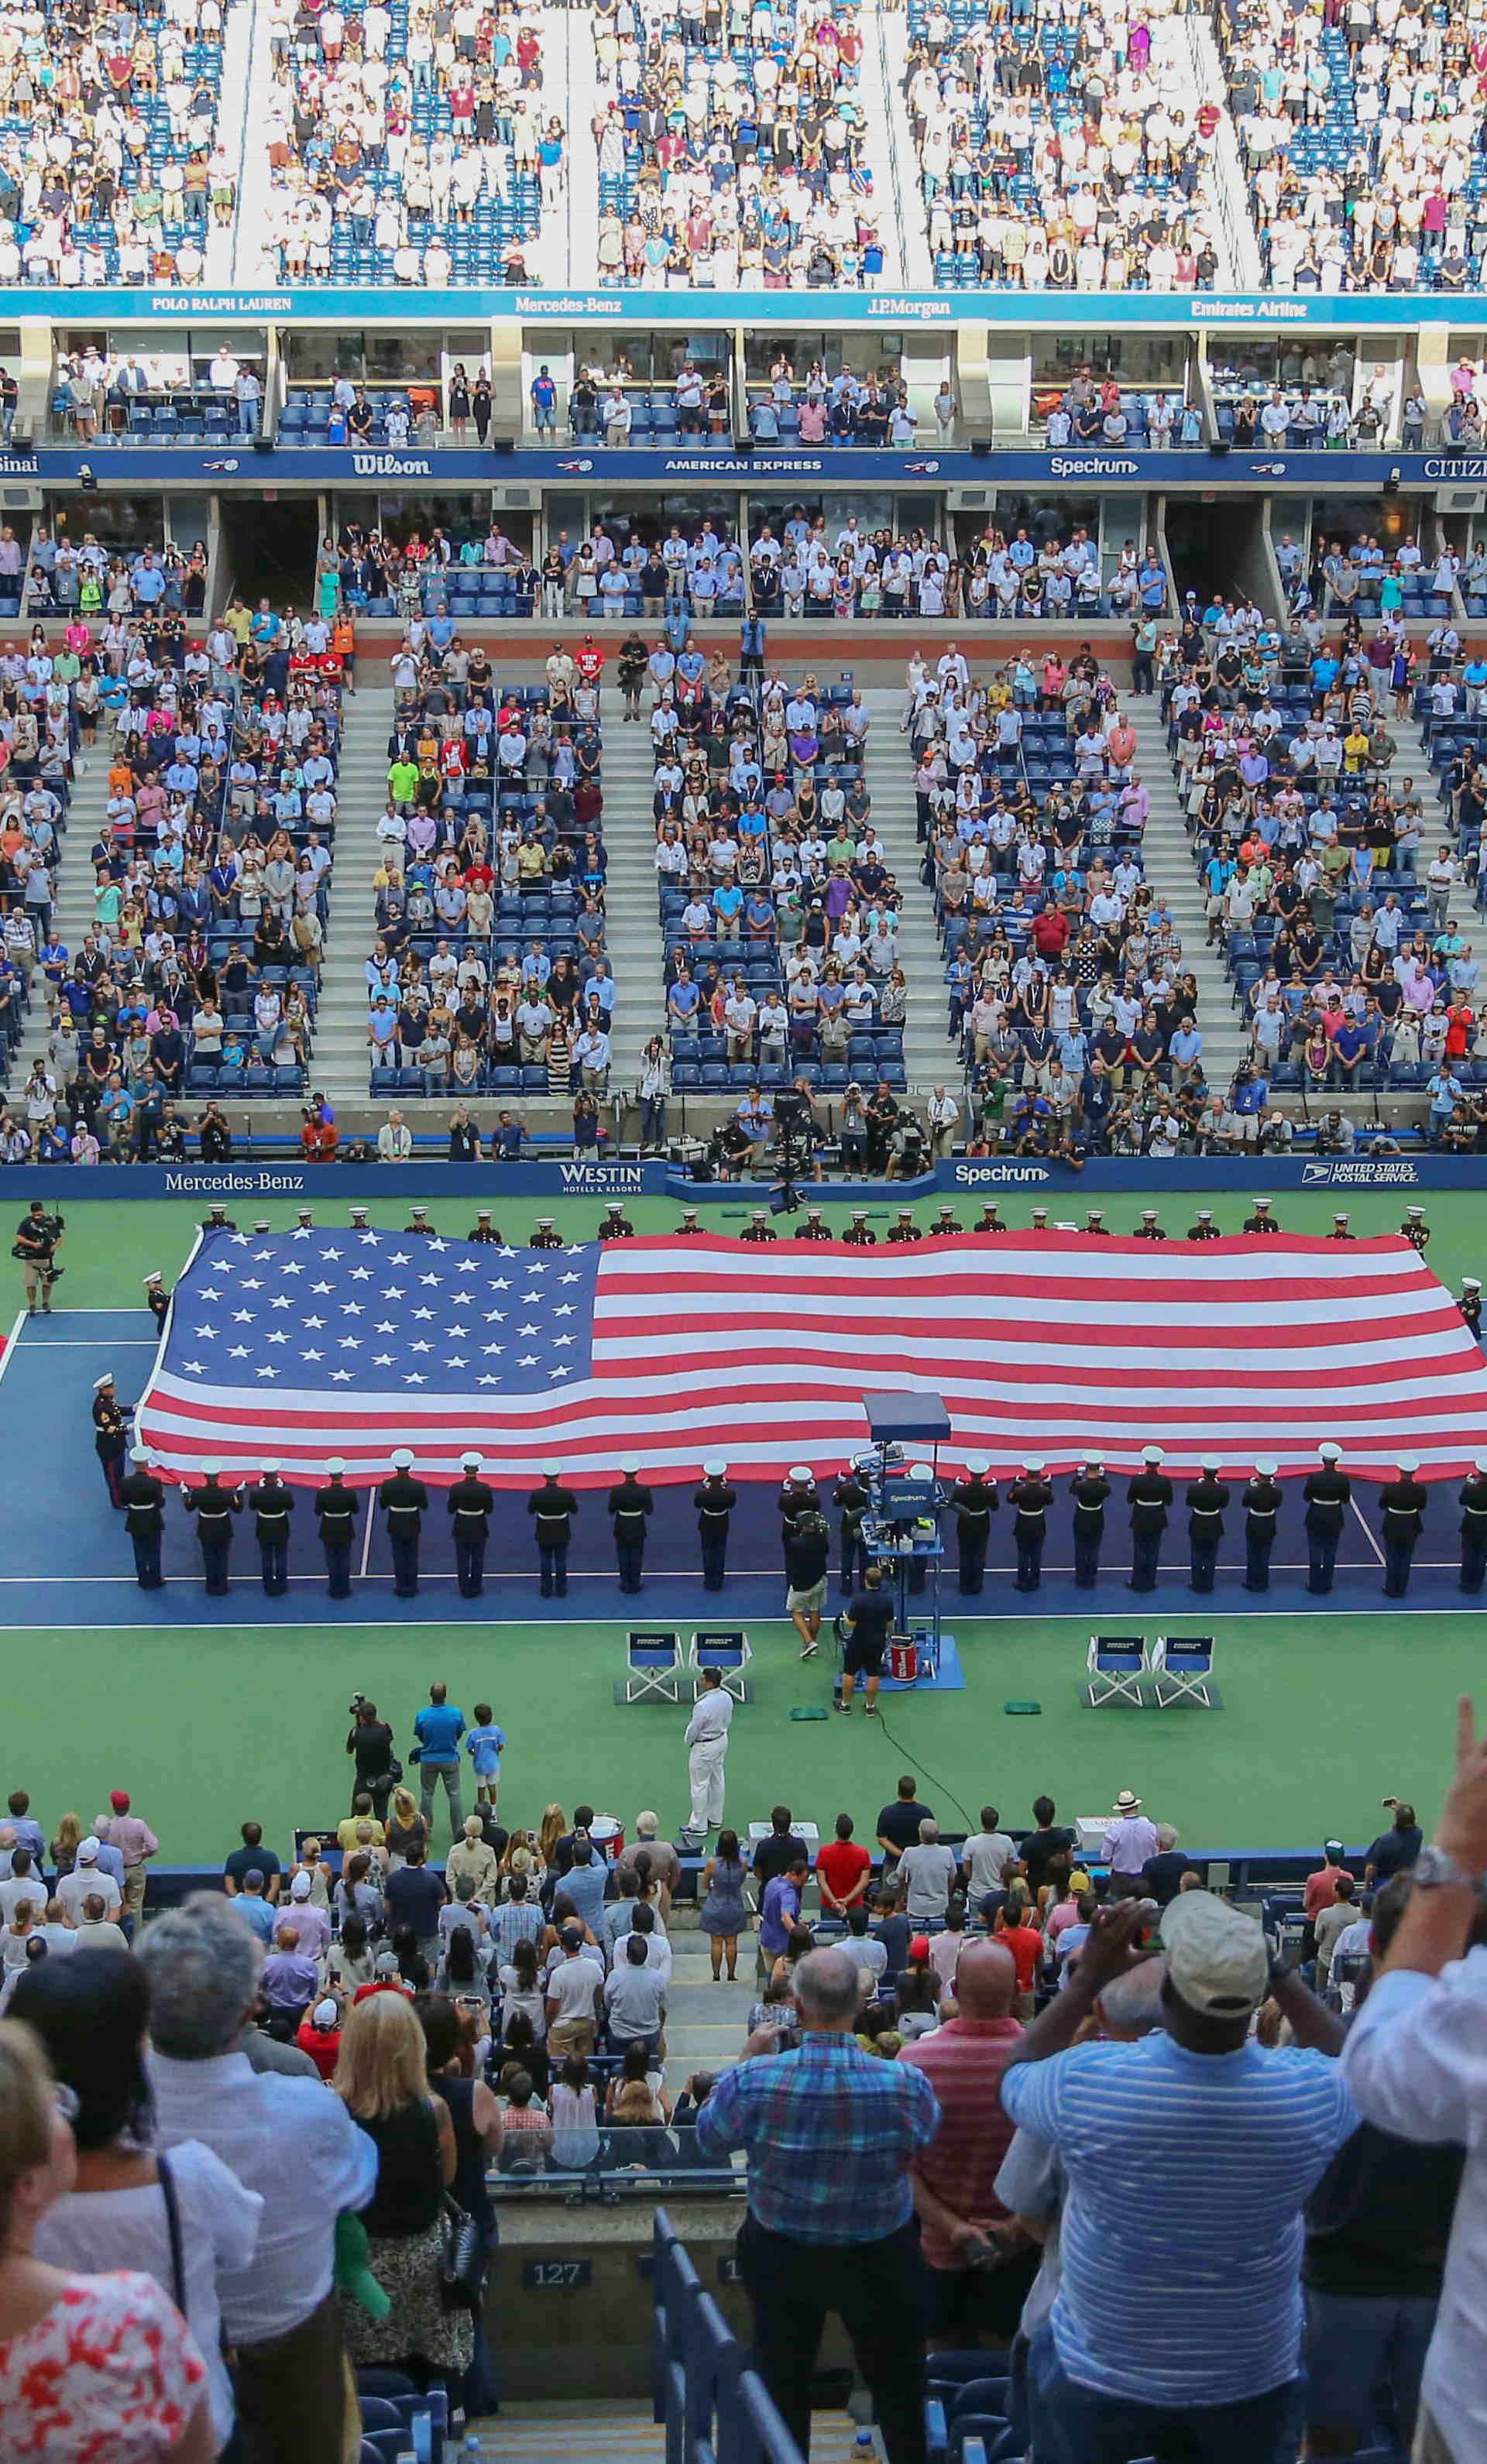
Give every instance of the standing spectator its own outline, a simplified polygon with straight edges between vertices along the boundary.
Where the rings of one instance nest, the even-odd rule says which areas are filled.
[[[751,2299],[757,2365],[804,2457],[810,2454],[811,2377],[826,2318],[833,2312],[843,2320],[873,2399],[890,2464],[922,2464],[924,2450],[922,2345],[919,2326],[919,2261],[909,2168],[933,2141],[941,2117],[933,2089],[918,2069],[876,2059],[859,2048],[854,2035],[860,1991],[856,1963],[844,1949],[810,1952],[794,1972],[794,1998],[804,2036],[797,2050],[777,2053],[774,2031],[763,2028],[748,2038],[743,2061],[717,2083],[695,2123],[699,2149],[712,2163],[742,2147],[748,2155],[748,2215],[739,2236],[741,2270]]]
[[[462,1819],[462,1798],[458,1747],[466,1728],[461,1710],[448,1704],[446,1684],[436,1681],[430,1688],[430,1705],[417,1714],[414,1723],[421,1771],[421,1810],[426,1821],[432,1823],[435,1792],[440,1781],[445,1789],[452,1838],[459,1837]]]
[[[1143,1814],[1141,1798],[1128,1789],[1121,1791],[1102,1842],[1102,1857],[1114,1875],[1129,1878],[1139,1877],[1147,1860],[1157,1853],[1159,1842],[1157,1827]]]
[[[941,2108],[941,2124],[931,2145],[915,2161],[911,2176],[929,2292],[928,2334],[932,2345],[963,2346],[982,2327],[1010,2341],[1035,2269],[1025,2238],[995,2193],[995,2180],[1013,2135],[1000,2095],[1002,2075],[1023,2030],[1010,2013],[1016,1989],[1016,1967],[1003,1947],[984,1941],[962,1946],[948,1988],[958,2004],[957,2016],[902,2048],[898,2057],[927,2076]]]
[[[124,1921],[131,1929],[139,1925],[145,1898],[147,1861],[159,1854],[160,1843],[150,1827],[132,1812],[130,1794],[122,1789],[111,1792],[109,1815],[98,1816],[94,1827],[97,1837],[117,1849],[122,1860],[122,1889]]]
[[[201,1892],[144,1928],[138,1954],[150,1991],[150,2048],[145,2068],[155,2105],[157,2145],[168,2151],[188,2140],[205,2143],[263,2204],[256,2252],[249,2267],[223,2274],[218,2284],[224,2331],[233,2350],[235,2388],[248,2464],[278,2464],[294,2453],[339,2457],[345,2433],[346,2380],[339,2316],[331,2286],[336,2216],[365,2208],[377,2181],[376,2150],[317,2079],[255,2073],[242,2049],[242,2036],[256,2001],[263,1952],[249,1929],[221,1897]]]
[[[1143,1911],[1129,1902],[1095,1925],[1061,1991],[1012,2052],[1001,2087],[1005,2111],[1058,2155],[1066,2179],[1059,2291],[1029,2354],[1033,2442],[1041,2464],[1122,2464],[1183,2432],[1202,2464],[1295,2464],[1299,2418],[1302,2315],[1298,2278],[1304,2201],[1359,2118],[1337,2064],[1304,2046],[1337,2048],[1342,2031],[1294,1976],[1276,1979],[1273,1991],[1299,2043],[1270,2052],[1250,2035],[1251,2020],[1272,1988],[1264,1934],[1255,1921],[1207,1893],[1192,1890],[1172,1901],[1162,1918],[1164,2027],[1134,2044],[1072,2043],[1106,1984],[1147,1954],[1131,1951]],[[1200,2266],[1211,2296],[1200,2307],[1166,2298],[1161,2287],[1188,2280]],[[1123,2290],[1118,2304],[1099,2292],[1115,2278]]]
[[[389,2298],[390,2311],[379,2322],[347,2292],[338,2297],[347,2351],[354,2365],[458,2374],[469,2367],[474,2344],[469,2313],[443,2306],[443,2198],[456,2172],[456,2145],[451,2107],[429,2088],[424,2033],[408,1998],[396,1991],[376,1993],[354,2005],[344,2029],[333,2086],[375,2154],[375,2188],[365,2211],[370,2271]]]
[[[232,2434],[236,2408],[222,2349],[218,2274],[245,2271],[254,2258],[263,2204],[207,2145],[185,2140],[164,2161],[151,2150],[154,2119],[144,2064],[149,1992],[141,1964],[126,1953],[108,1949],[84,1961],[49,1958],[21,1974],[10,2005],[10,2016],[26,2021],[41,2039],[54,2075],[78,2101],[73,2124],[78,2165],[74,2188],[49,2210],[37,2230],[33,2248],[44,2261],[91,2273],[141,2267],[181,2309],[207,2365],[212,2425],[220,2447]],[[178,2234],[180,2277],[172,2243]]]
[[[149,2276],[141,2272],[72,2274],[35,2255],[35,2238],[51,2208],[74,2189],[77,2158],[69,2120],[73,2091],[54,2083],[38,2042],[24,2027],[0,2022],[0,2412],[5,2449],[14,2457],[78,2455],[209,2464],[217,2445],[207,2393],[205,2364],[182,2317]]]
[[[1393,1818],[1391,1829],[1377,1836],[1365,1855],[1364,1889],[1370,1891],[1389,1881],[1398,1873],[1413,1865],[1421,1851],[1423,1837],[1412,1804],[1393,1798],[1385,1799],[1386,1806],[1392,1809]]]

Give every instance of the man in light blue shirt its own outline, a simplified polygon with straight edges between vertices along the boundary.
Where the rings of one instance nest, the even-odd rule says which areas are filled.
[[[441,1780],[445,1789],[453,1838],[460,1837],[462,1815],[459,1744],[466,1727],[461,1710],[448,1704],[446,1684],[438,1681],[430,1687],[430,1705],[418,1713],[413,1724],[421,1770],[421,1807],[426,1820],[432,1821],[436,1786]]]
[[[1272,1979],[1263,1930],[1254,1920],[1208,1893],[1186,1892],[1162,1916],[1162,2029],[1133,2044],[1072,2043],[1104,1986],[1144,1956],[1130,1949],[1143,1918],[1143,1903],[1125,1903],[1096,1923],[1055,2003],[1025,2033],[1002,2078],[1002,2106],[1016,2125],[1054,2152],[1067,2179],[1059,2290],[1029,2353],[1032,2439],[1039,2464],[1118,2464],[1164,2446],[1183,2427],[1203,2464],[1291,2464],[1298,2447],[1303,2320],[1299,2279],[1305,2200],[1360,2118],[1335,2060],[1343,2032],[1294,1977]],[[1269,2052],[1249,2036],[1254,2011],[1273,1992],[1292,2024],[1296,2046]]]

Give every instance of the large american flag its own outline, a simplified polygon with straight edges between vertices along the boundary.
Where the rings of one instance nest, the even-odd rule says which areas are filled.
[[[721,1453],[738,1478],[774,1479],[797,1462],[833,1472],[868,1436],[862,1396],[907,1389],[943,1397],[952,1420],[948,1466],[984,1454],[1004,1476],[1031,1454],[1062,1470],[1093,1456],[1123,1471],[1154,1441],[1179,1475],[1212,1450],[1232,1474],[1272,1454],[1289,1473],[1313,1467],[1319,1441],[1336,1439],[1354,1473],[1384,1476],[1401,1454],[1418,1456],[1427,1478],[1458,1475],[1487,1445],[1487,1365],[1445,1287],[1412,1246],[1394,1237],[1341,1245],[1299,1236],[1163,1244],[1060,1234],[939,1238],[897,1247],[653,1237],[544,1252],[385,1233],[304,1230],[205,1238],[184,1271],[136,1425],[164,1466],[189,1477],[212,1459],[246,1472],[266,1456],[304,1482],[339,1454],[357,1483],[382,1479],[392,1448],[408,1444],[431,1482],[456,1479],[462,1451],[478,1449],[496,1484],[523,1485],[550,1461],[578,1485],[605,1484],[628,1461],[660,1483],[694,1480],[704,1458]]]

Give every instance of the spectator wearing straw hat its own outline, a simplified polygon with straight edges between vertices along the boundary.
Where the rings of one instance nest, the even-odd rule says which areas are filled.
[[[1102,1858],[1115,1875],[1132,1878],[1139,1877],[1149,1859],[1158,1852],[1158,1828],[1143,1815],[1142,1797],[1129,1789],[1122,1789],[1117,1797],[1101,1847]]]

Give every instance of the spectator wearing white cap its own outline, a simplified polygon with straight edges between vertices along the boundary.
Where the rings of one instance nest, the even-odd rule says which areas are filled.
[[[1403,1455],[1397,1459],[1395,1479],[1382,1485],[1378,1496],[1385,1560],[1384,1593],[1388,1597],[1403,1597],[1408,1591],[1413,1553],[1422,1531],[1428,1491],[1418,1478],[1418,1459]]]
[[[449,1488],[447,1504],[452,1520],[458,1590],[462,1598],[476,1598],[483,1593],[483,1573],[495,1491],[479,1477],[483,1460],[477,1451],[467,1451],[460,1457],[462,1477]]]
[[[351,1596],[350,1558],[359,1508],[357,1494],[345,1485],[345,1460],[336,1456],[325,1461],[326,1483],[316,1491],[313,1502],[326,1565],[328,1596],[336,1599]]]
[[[1047,1516],[1054,1497],[1042,1458],[1027,1458],[1008,1490],[1008,1503],[1014,1515],[1012,1535],[1018,1560],[1014,1589],[1029,1594],[1040,1588],[1042,1552],[1047,1531]]]
[[[103,1899],[105,1918],[116,1922],[122,1909],[122,1892],[113,1877],[100,1868],[100,1839],[90,1834],[79,1842],[73,1872],[60,1878],[55,1894],[67,1925],[75,1929],[80,1924],[85,1903],[95,1895]]]
[[[999,1500],[995,1483],[989,1479],[991,1466],[988,1459],[979,1456],[967,1458],[964,1474],[948,1493],[947,1506],[954,1517],[958,1554],[958,1589],[964,1595],[982,1593],[992,1512],[997,1510]]]
[[[1252,1592],[1267,1592],[1270,1584],[1270,1563],[1276,1536],[1281,1495],[1277,1478],[1278,1464],[1274,1458],[1257,1459],[1242,1497],[1245,1519],[1246,1569],[1243,1587]]]
[[[278,1462],[264,1462],[260,1467],[260,1478],[247,1498],[254,1514],[261,1562],[263,1591],[268,1596],[282,1595],[288,1591],[288,1537],[295,1498],[282,1479]]]
[[[1342,1447],[1329,1440],[1318,1447],[1320,1469],[1308,1477],[1303,1491],[1309,1560],[1308,1591],[1315,1595],[1329,1594],[1333,1587],[1337,1551],[1345,1513],[1353,1496],[1350,1479],[1340,1470]]]
[[[1174,1495],[1172,1483],[1162,1470],[1163,1449],[1153,1443],[1143,1448],[1143,1468],[1128,1484],[1128,1503],[1131,1508],[1132,1570],[1126,1588],[1143,1594],[1156,1587],[1161,1541]]]
[[[397,1597],[414,1596],[418,1589],[419,1547],[423,1514],[430,1502],[425,1485],[412,1476],[414,1458],[411,1450],[402,1447],[390,1457],[390,1476],[380,1485],[379,1497],[386,1518],[393,1563],[394,1588]]]
[[[1207,1594],[1213,1592],[1218,1550],[1224,1531],[1223,1513],[1231,1499],[1230,1485],[1219,1478],[1221,1460],[1215,1455],[1204,1455],[1200,1462],[1200,1477],[1187,1485],[1186,1502],[1188,1513],[1189,1584],[1194,1593]]]
[[[1031,2431],[1039,2464],[1120,2464],[1186,2436],[1205,2464],[1289,2464],[1298,2448],[1303,2321],[1299,2277],[1305,2201],[1336,2150],[1356,2127],[1357,2108],[1333,2059],[1343,2031],[1295,1976],[1271,1978],[1264,1934],[1254,1918],[1196,1889],[1172,1899],[1161,1920],[1163,2026],[1133,2042],[1074,2042],[1105,1988],[1152,1954],[1134,1947],[1145,1912],[1132,1902],[1098,1918],[1060,1991],[1014,2047],[1002,2079],[1004,2111],[1056,2156],[1065,2179],[1059,2287],[1030,2351]],[[1254,2013],[1273,1991],[1297,2039],[1284,2050],[1268,2050],[1250,2035]],[[1170,2287],[1201,2273],[1210,2293],[1201,2305],[1170,2299]]]
[[[1129,1878],[1138,1877],[1159,1845],[1156,1826],[1143,1815],[1141,1795],[1125,1788],[1117,1795],[1102,1844],[1101,1857],[1114,1874]]]

